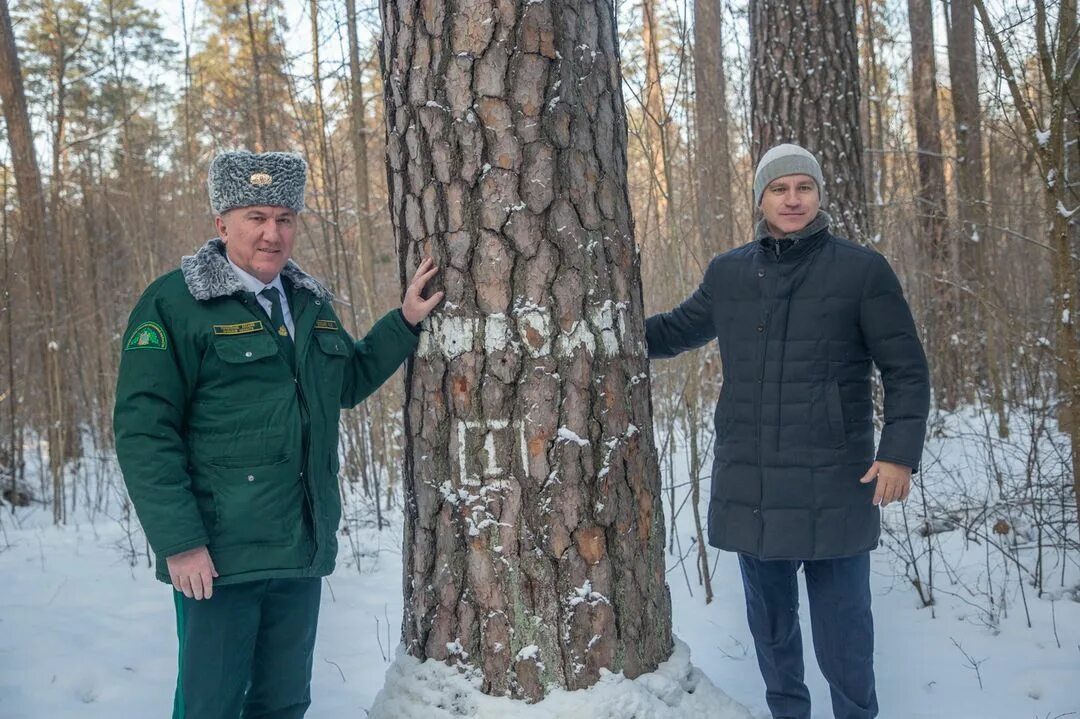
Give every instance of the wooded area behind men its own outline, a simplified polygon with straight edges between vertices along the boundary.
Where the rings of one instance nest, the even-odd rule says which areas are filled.
[[[751,241],[751,171],[763,151],[776,142],[797,141],[819,154],[838,230],[888,255],[903,282],[930,356],[936,416],[975,407],[990,410],[986,437],[1009,437],[1015,417],[1039,417],[1036,433],[1058,425],[1071,444],[1062,448],[1066,472],[1042,473],[1036,460],[1022,482],[998,477],[994,511],[1031,518],[1040,528],[1040,546],[1073,547],[1078,539],[1076,454],[1080,451],[1080,341],[1076,329],[1080,243],[1080,50],[1076,1],[999,4],[982,0],[813,2],[798,0],[740,3],[698,0],[687,6],[636,0],[617,8],[619,56],[598,38],[569,58],[551,47],[551,23],[572,21],[545,3],[473,0],[459,10],[477,23],[454,41],[470,46],[486,43],[483,19],[501,13],[515,19],[525,51],[505,92],[517,107],[535,100],[534,119],[549,132],[611,132],[611,127],[590,128],[554,86],[529,75],[554,58],[605,73],[604,82],[621,83],[629,132],[625,159],[549,167],[586,194],[624,164],[632,227],[621,211],[608,214],[637,241],[645,314],[672,307],[691,292],[713,254]],[[452,197],[430,197],[431,207],[412,207],[394,184],[419,151],[416,136],[385,138],[410,88],[383,81],[399,51],[417,74],[443,73],[480,124],[486,148],[476,161],[493,199],[546,209],[550,196],[502,197],[499,173],[544,167],[544,156],[517,157],[515,118],[487,84],[506,68],[463,69],[433,50],[443,32],[427,4],[384,3],[382,14],[348,0],[311,0],[300,13],[280,0],[186,0],[167,18],[147,0],[0,2],[0,89],[6,146],[0,165],[3,312],[0,321],[0,479],[6,500],[50,502],[58,524],[77,506],[133,519],[109,468],[110,422],[121,332],[139,291],[213,234],[204,181],[209,160],[221,149],[296,150],[310,161],[307,203],[296,248],[299,264],[339,291],[339,314],[355,335],[398,300],[406,263],[398,264],[392,216],[416,239],[442,232],[452,253],[455,212],[499,212],[497,206],[455,208]],[[690,481],[696,497],[712,438],[707,417],[719,383],[718,355],[710,350],[652,367],[654,422],[663,466],[674,434],[686,435],[691,478],[664,475],[664,512],[677,512],[676,487]],[[342,492],[365,496],[380,527],[383,509],[401,504],[403,438],[395,429],[404,394],[398,383],[342,421]],[[498,245],[465,247],[460,269],[499,259]],[[438,373],[411,378],[411,398],[443,381]],[[474,271],[457,281],[495,286],[508,279]],[[935,498],[923,495],[916,522],[932,522]],[[418,119],[437,136],[440,107]],[[708,597],[709,567],[702,550],[697,570]],[[437,142],[430,149],[433,173],[444,167]],[[469,283],[478,303],[499,302]],[[424,43],[405,43],[423,25]]]

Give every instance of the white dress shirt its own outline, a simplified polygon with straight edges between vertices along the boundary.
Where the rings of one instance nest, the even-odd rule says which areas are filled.
[[[295,329],[289,306],[288,300],[279,274],[269,283],[264,283],[239,267],[226,255],[229,263],[233,270],[243,283],[246,289],[254,293],[257,300],[266,313],[268,317],[272,315],[272,306],[269,300],[259,294],[264,289],[271,286],[278,290],[285,325],[291,337],[295,338]]]

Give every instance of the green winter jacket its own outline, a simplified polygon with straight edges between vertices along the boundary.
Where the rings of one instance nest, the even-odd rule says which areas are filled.
[[[114,412],[114,427],[118,460],[133,504],[157,559],[157,578],[169,582],[165,557],[206,544],[222,584],[270,578],[326,576],[333,571],[337,550],[336,531],[342,513],[337,482],[339,409],[356,406],[390,377],[413,350],[418,340],[398,309],[387,314],[357,343],[345,332],[331,305],[331,294],[291,261],[281,273],[295,326],[295,349],[272,333],[265,313],[228,265],[221,239],[213,239],[173,271],[153,281],[133,310],[124,338]]]

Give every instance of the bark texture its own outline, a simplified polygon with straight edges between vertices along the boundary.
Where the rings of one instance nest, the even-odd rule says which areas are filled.
[[[488,0],[384,2],[382,53],[386,109],[388,182],[402,281],[425,253],[431,253],[442,268],[443,306],[428,320],[406,380],[404,643],[413,656],[470,665],[482,674],[484,692],[540,700],[547,685],[581,689],[597,682],[601,667],[637,677],[671,655],[670,598],[665,582],[659,472],[653,440],[639,267],[626,187],[626,130],[613,8],[609,2]]]
[[[763,153],[776,144],[793,141],[815,153],[822,165],[829,197],[828,209],[843,233],[855,241],[864,238],[866,200],[863,173],[863,152],[860,129],[860,97],[855,0],[760,0],[749,4],[751,35],[751,95],[752,155],[755,166]]]

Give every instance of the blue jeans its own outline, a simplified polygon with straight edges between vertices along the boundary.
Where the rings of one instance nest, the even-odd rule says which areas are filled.
[[[759,666],[766,685],[766,700],[774,719],[810,719],[810,694],[804,682],[803,652],[798,610],[797,572],[801,564],[805,572],[814,646],[819,666],[830,687],[833,710],[836,719],[871,719],[878,714],[873,667],[873,626],[869,580],[869,552],[849,557],[814,561],[780,560],[767,561],[740,554],[740,562],[746,599],[748,623],[754,640]]]

